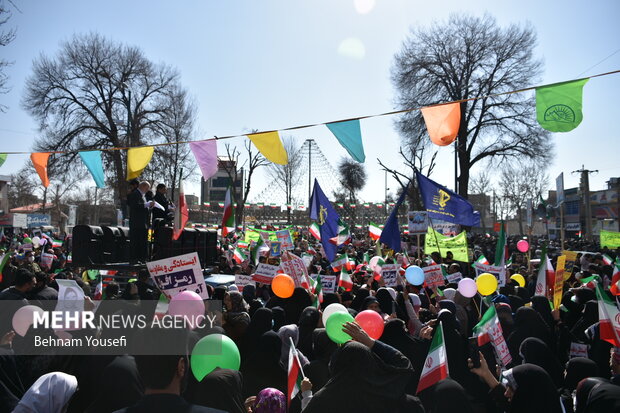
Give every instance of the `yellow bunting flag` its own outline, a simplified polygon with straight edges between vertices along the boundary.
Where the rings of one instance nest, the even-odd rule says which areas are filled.
[[[460,103],[449,103],[451,104],[440,105],[422,108],[421,110],[431,141],[438,146],[446,146],[454,142],[458,133],[461,115],[460,110]]]
[[[246,136],[250,139],[265,158],[274,163],[283,165],[288,164],[288,156],[277,131],[272,132],[250,134]]]
[[[151,159],[154,152],[154,147],[150,146],[143,147],[130,148],[127,153],[127,181],[136,178],[142,173],[143,169],[147,166]]]
[[[49,180],[47,172],[48,158],[49,160],[50,153],[31,153],[31,159],[36,170],[42,182],[43,186],[47,188],[49,185]]]

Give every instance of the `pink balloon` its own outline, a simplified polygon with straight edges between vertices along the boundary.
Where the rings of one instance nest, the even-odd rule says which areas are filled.
[[[45,238],[41,238],[39,242],[40,245],[43,246],[47,244],[47,239]]]
[[[477,291],[477,287],[476,282],[472,279],[468,278],[464,278],[459,281],[458,286],[458,290],[460,294],[467,298],[470,298],[476,295]]]
[[[44,314],[44,311],[40,307],[32,305],[27,305],[18,309],[14,314],[12,320],[12,325],[13,329],[17,334],[21,336],[25,336],[28,330],[33,323],[34,319],[33,314],[36,313]]]
[[[194,329],[203,319],[205,311],[205,306],[202,298],[195,292],[186,290],[175,295],[170,301],[168,309],[168,314],[174,316],[181,316],[186,317],[187,322],[191,329]]]
[[[528,251],[529,247],[529,243],[525,240],[521,240],[517,242],[517,248],[520,252],[524,253]]]
[[[380,314],[375,311],[371,310],[365,310],[357,314],[355,320],[370,337],[374,339],[379,339],[383,333],[384,327],[384,323],[383,319]]]
[[[371,258],[369,262],[369,267],[374,271],[377,263],[381,257],[377,256],[375,256]]]

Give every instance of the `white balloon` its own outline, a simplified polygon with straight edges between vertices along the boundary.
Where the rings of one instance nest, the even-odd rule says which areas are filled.
[[[41,240],[38,236],[34,236],[36,237],[31,238],[33,244],[35,248],[39,246]]]
[[[22,337],[25,336],[29,328],[33,322],[33,315],[35,312],[40,314],[44,314],[44,311],[40,307],[32,305],[26,305],[17,310],[13,316],[12,321],[13,330]]]
[[[332,314],[340,312],[346,313],[349,311],[342,304],[336,303],[331,303],[333,304],[328,305],[323,312],[322,317],[323,324],[325,327],[328,319]]]

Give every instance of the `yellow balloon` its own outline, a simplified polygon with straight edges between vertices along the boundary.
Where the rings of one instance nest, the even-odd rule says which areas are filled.
[[[518,283],[520,287],[525,287],[525,278],[520,274],[515,274],[510,277],[510,278]]]
[[[493,275],[489,273],[483,273],[476,278],[476,283],[478,291],[481,295],[486,296],[491,294],[497,290],[498,283],[497,278]]]

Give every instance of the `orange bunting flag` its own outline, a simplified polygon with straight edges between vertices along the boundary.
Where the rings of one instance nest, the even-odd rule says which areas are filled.
[[[42,182],[43,186],[47,188],[49,185],[49,180],[47,172],[48,158],[49,160],[50,153],[31,153],[31,159],[34,166]]]
[[[150,146],[145,146],[143,147],[138,147],[130,148],[127,152],[127,181],[129,181],[140,176],[143,170],[149,163],[153,155],[154,151],[154,147]]]
[[[458,133],[461,115],[460,110],[460,103],[448,103],[450,104],[440,105],[422,108],[421,110],[431,141],[438,146],[447,146],[454,142]]]
[[[288,164],[288,156],[277,131],[270,132],[251,134],[247,135],[247,136],[266,159],[276,164],[284,165]]]

